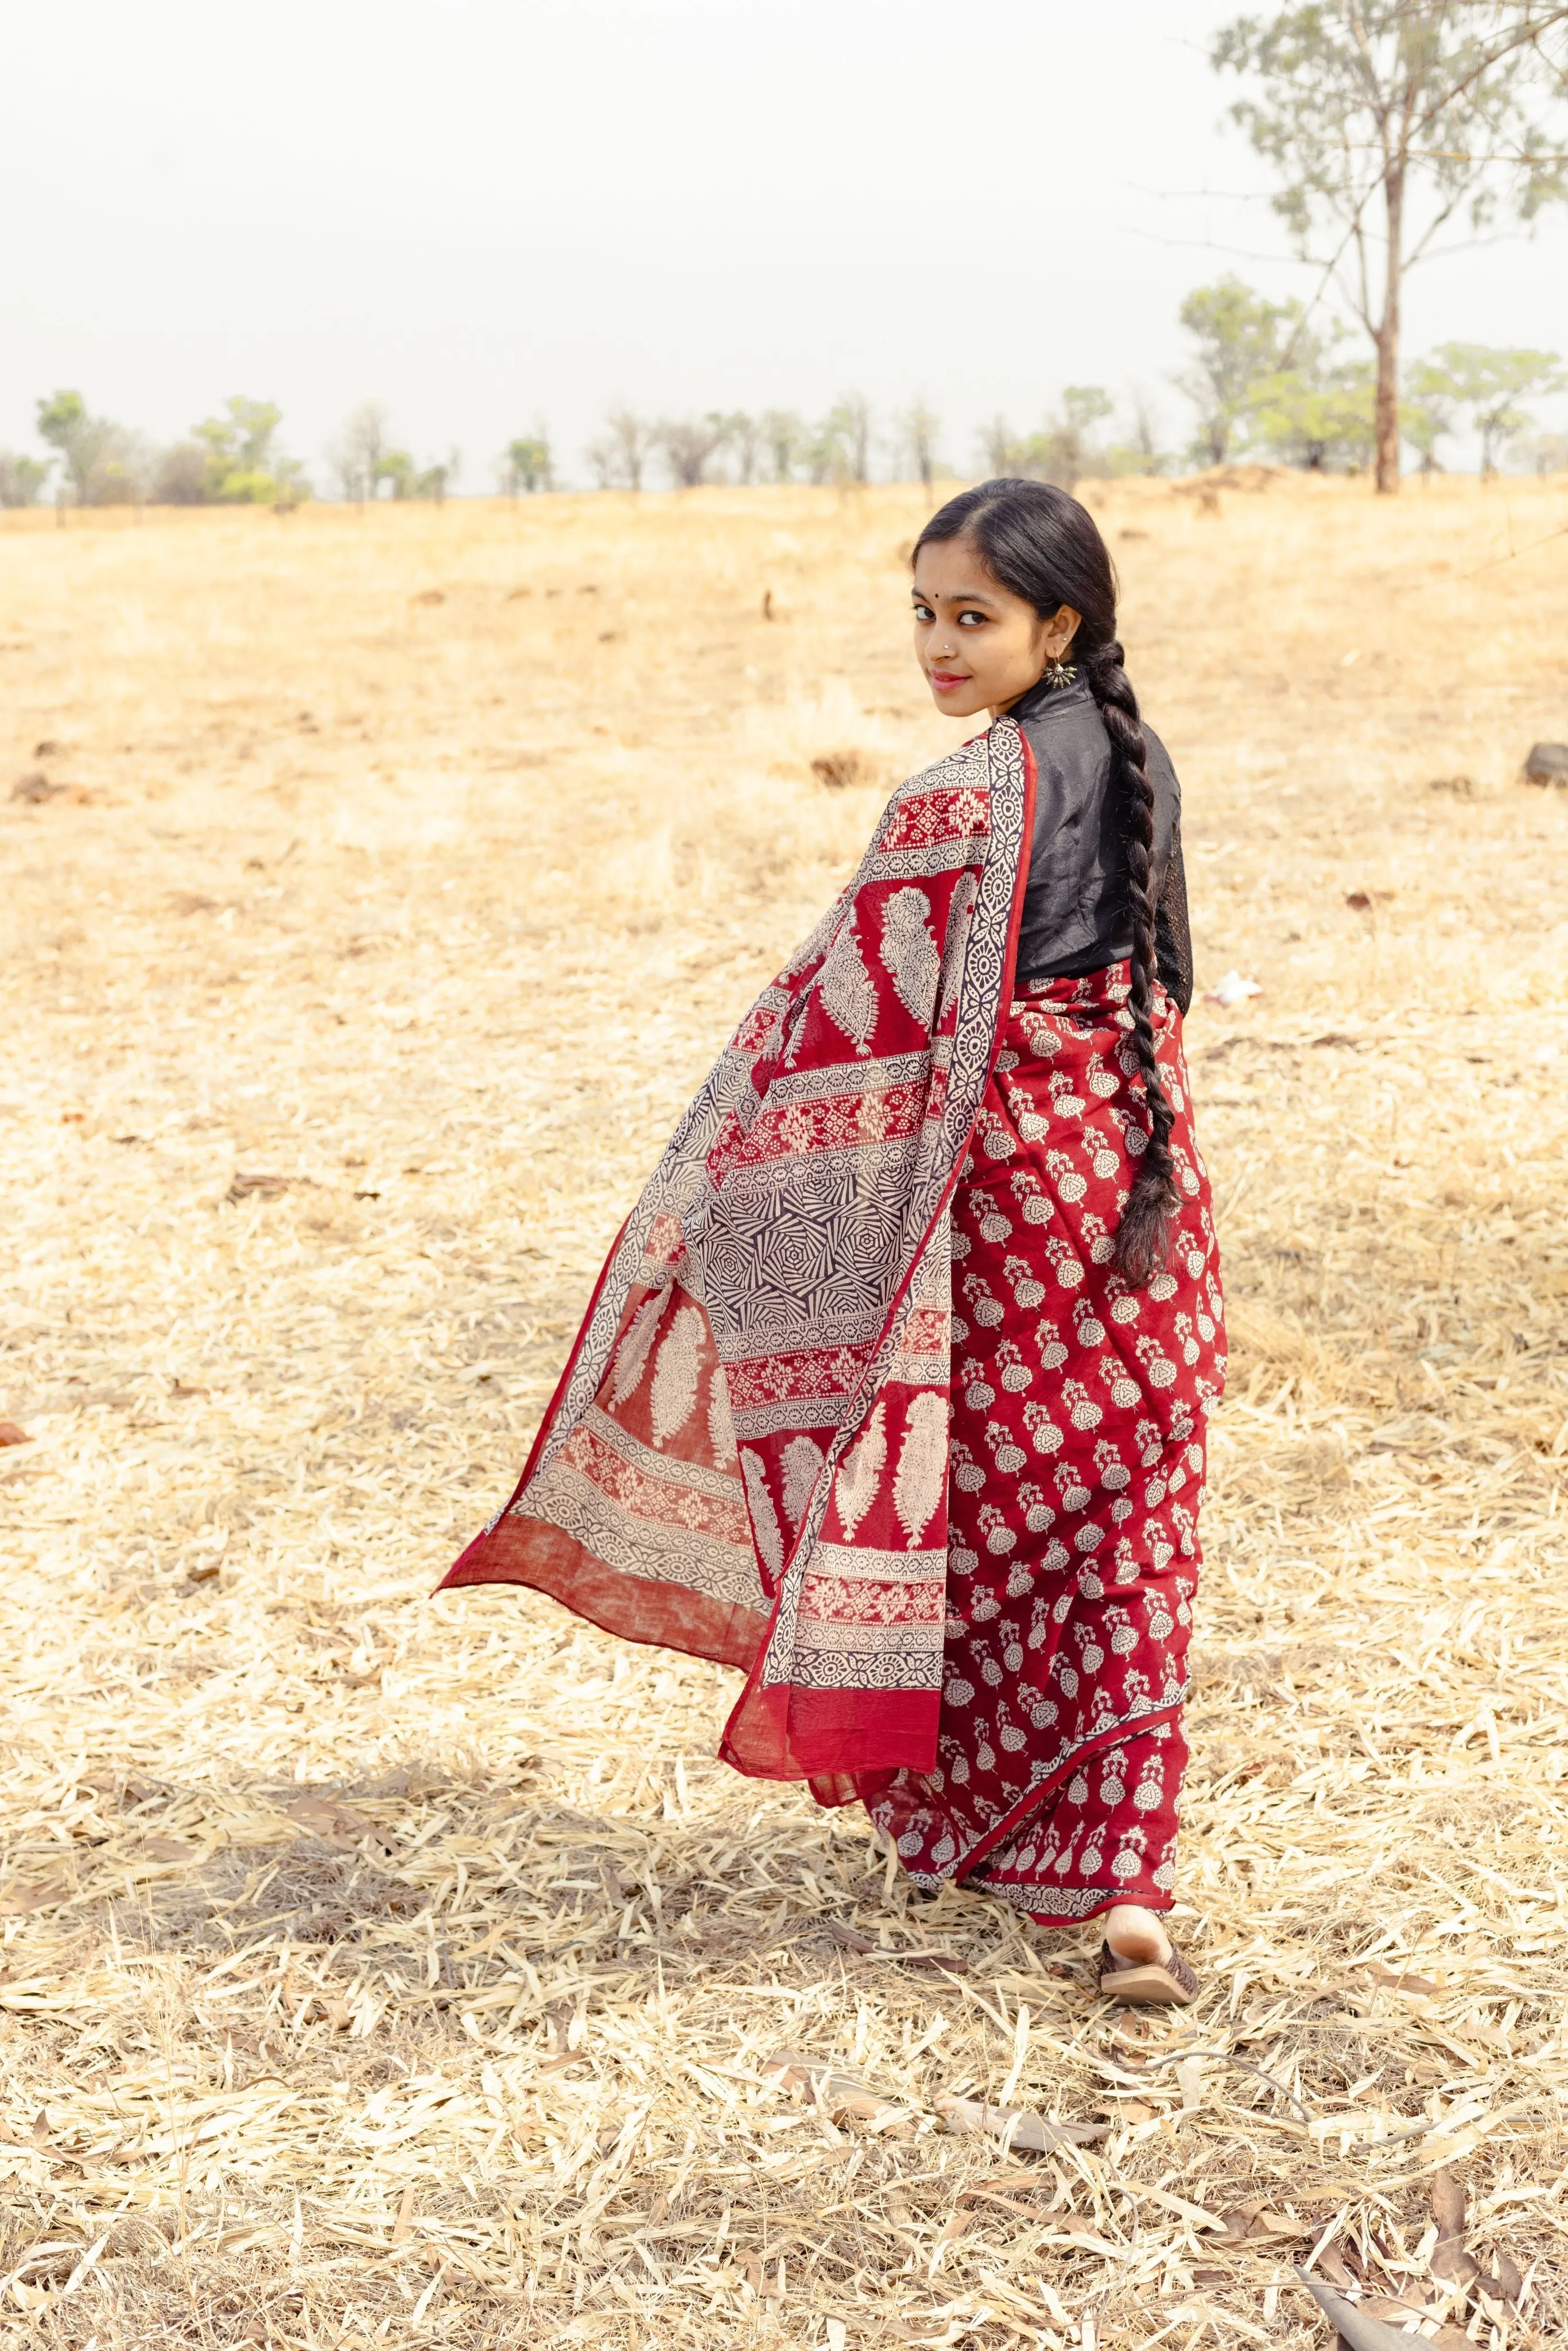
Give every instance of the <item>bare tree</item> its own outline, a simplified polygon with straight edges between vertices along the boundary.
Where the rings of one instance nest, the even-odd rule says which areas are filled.
[[[604,442],[594,445],[608,454],[610,477],[633,492],[641,492],[647,458],[658,438],[654,428],[622,403],[612,410],[607,417]],[[591,463],[595,461],[594,450],[590,451]]]
[[[1018,440],[1008,422],[998,413],[982,430],[978,439],[987,475],[995,478],[1017,473],[1019,455]]]
[[[667,420],[658,424],[653,436],[666,461],[675,486],[684,489],[700,486],[705,482],[709,463],[728,437],[727,420],[715,412],[700,419]]]
[[[1568,197],[1568,158],[1558,111],[1568,94],[1568,5],[1498,5],[1498,0],[1310,0],[1268,17],[1241,16],[1218,34],[1210,54],[1214,68],[1256,78],[1260,95],[1241,99],[1231,112],[1282,182],[1274,203],[1302,256],[1336,278],[1376,350],[1375,450],[1377,490],[1393,493],[1399,482],[1399,370],[1403,279],[1410,266],[1442,249],[1445,226],[1462,218],[1472,238],[1506,216],[1528,225],[1547,203]]]
[[[390,413],[377,402],[365,401],[351,413],[328,456],[344,498],[359,504],[376,497],[382,479],[390,478],[387,469],[390,452],[386,430]]]
[[[758,430],[765,444],[772,468],[772,479],[779,484],[793,479],[794,468],[806,439],[805,430],[799,415],[792,412],[770,410],[760,420]]]
[[[755,481],[764,434],[763,423],[746,412],[731,412],[722,419],[725,443],[735,452],[736,477],[741,484],[749,485]]]
[[[903,436],[914,471],[928,496],[932,488],[935,463],[935,442],[940,421],[923,400],[917,400],[901,420]]]
[[[871,410],[864,397],[856,392],[841,395],[831,414],[846,457],[850,478],[859,486],[869,482],[869,461],[871,433]]]

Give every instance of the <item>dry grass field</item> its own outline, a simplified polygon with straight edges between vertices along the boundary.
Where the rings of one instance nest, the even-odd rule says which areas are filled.
[[[1389,2328],[1508,2347],[1561,2343],[1567,2325],[1567,1384],[1568,798],[1518,780],[1528,745],[1567,731],[1568,486],[1442,483],[1381,506],[1360,486],[1243,475],[1209,498],[1164,482],[1090,490],[1124,573],[1130,667],[1182,773],[1200,989],[1235,967],[1262,993],[1195,1007],[1187,1036],[1232,1298],[1232,1386],[1216,1437],[1177,1930],[1206,1980],[1199,2009],[1128,2022],[1093,1996],[1090,1935],[1052,1938],[962,1892],[914,1908],[864,1822],[713,1762],[729,1676],[604,1637],[530,1594],[426,1595],[512,1483],[602,1251],[677,1111],[734,1019],[850,868],[892,783],[954,739],[917,690],[902,611],[918,492],[723,491],[381,510],[0,520],[5,1242],[0,1263],[0,1411],[29,1436],[0,1451],[7,1719],[0,1785],[0,2340],[108,2351],[158,2345],[789,2347],[1330,2345],[1304,2264]],[[954,2094],[1084,2126],[1039,2154],[944,2125]],[[786,2048],[866,2085],[802,2098],[767,2062]]]

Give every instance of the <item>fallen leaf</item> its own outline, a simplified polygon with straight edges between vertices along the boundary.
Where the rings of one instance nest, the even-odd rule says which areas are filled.
[[[22,1917],[68,1899],[71,1888],[61,1881],[52,1881],[35,1886],[12,1886],[0,1895],[0,1917]]]
[[[28,1433],[16,1423],[8,1419],[0,1421],[0,1447],[19,1446],[32,1441]]]
[[[1043,2217],[1040,2206],[1020,2201],[1020,2195],[1055,2194],[1056,2183],[1051,2174],[1025,2173],[1003,2175],[974,2184],[959,2192],[954,2211],[972,2202],[983,2202],[1009,2210],[1036,2222]],[[1066,2220],[1058,2225],[1071,2226]]]
[[[273,1198],[281,1196],[290,1189],[302,1187],[316,1188],[312,1178],[259,1172],[235,1173],[226,1196],[229,1201],[235,1202],[251,1196]]]
[[[956,1974],[967,1973],[969,1962],[961,1956],[934,1949],[905,1950],[881,1946],[839,1921],[825,1921],[827,1933],[841,1946],[859,1955],[873,1956],[888,1962],[947,1970]]]
[[[825,1928],[831,1938],[844,1948],[860,1954],[869,1954],[878,1948],[873,1941],[837,1920],[828,1920]]]
[[[1108,2136],[1110,2126],[1047,2119],[1031,2111],[998,2107],[943,2092],[933,2100],[936,2112],[951,2134],[989,2133],[1001,2137],[1009,2147],[1041,2153],[1051,2148],[1092,2144]]]
[[[1269,2208],[1260,2201],[1250,2201],[1228,2210],[1220,2216],[1228,2239],[1234,2241],[1271,2237],[1300,2237],[1307,2232],[1304,2225]]]
[[[799,2053],[779,2050],[763,2062],[763,2071],[779,2073],[786,2087],[813,2102],[833,2120],[844,2114],[888,2129],[888,2136],[913,2135],[915,2116],[906,2101],[887,2097],[866,2084]]]
[[[1314,2277],[1299,2271],[1295,2274],[1335,2328],[1349,2351],[1410,2351],[1414,2338],[1403,2329],[1368,2314]]]
[[[392,2231],[391,2241],[395,2244],[405,2242],[412,2232],[414,2209],[415,2185],[412,2179],[405,2184],[400,2204],[398,2213]]]
[[[196,1857],[197,1848],[183,1841],[165,1836],[154,1836],[142,1840],[138,1849],[140,1854],[149,1859],[172,1864],[188,1861]]]
[[[1334,2284],[1345,2288],[1353,2287],[1357,2282],[1343,2258],[1337,2246],[1331,2244],[1316,2254],[1314,2263]]]
[[[286,1816],[310,1833],[328,1839],[346,1838],[356,1841],[361,1834],[373,1833],[373,1823],[351,1807],[329,1797],[311,1795],[294,1800],[286,1808]]]
[[[1507,2252],[1500,2250],[1494,2256],[1493,2274],[1480,2276],[1478,2282],[1482,2290],[1491,2294],[1496,2298],[1517,2303],[1522,2285],[1522,2276],[1516,2263]]]
[[[1440,2240],[1463,2240],[1466,2221],[1466,2198],[1462,2184],[1447,2168],[1440,2168],[1433,2176],[1430,2188],[1431,2209]]]
[[[1439,1986],[1433,1980],[1416,1973],[1396,1971],[1377,1961],[1366,1962],[1364,1970],[1377,1984],[1418,1997],[1431,1997],[1438,1991]]]

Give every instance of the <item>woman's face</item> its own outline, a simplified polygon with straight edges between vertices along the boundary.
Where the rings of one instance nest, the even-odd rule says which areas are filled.
[[[987,708],[996,717],[1034,684],[1051,660],[1062,658],[1082,616],[1066,605],[1043,621],[1031,604],[1006,589],[990,573],[971,539],[961,538],[927,544],[920,549],[913,579],[915,652],[939,711],[963,718]]]

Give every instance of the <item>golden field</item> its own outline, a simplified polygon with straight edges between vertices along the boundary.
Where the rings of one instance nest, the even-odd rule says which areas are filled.
[[[1206,1982],[1197,2010],[1127,2022],[1092,1996],[1092,1933],[1053,1938],[961,1891],[915,1907],[863,1821],[715,1764],[727,1674],[612,1641],[530,1594],[426,1595],[511,1486],[602,1252],[677,1112],[733,1022],[853,863],[889,787],[956,737],[925,706],[905,646],[904,555],[924,513],[918,491],[724,490],[390,509],[0,519],[6,1182],[0,1407],[30,1438],[0,1450],[9,1719],[0,1772],[0,2340],[118,2351],[152,2345],[754,2346],[1140,2346],[1333,2342],[1296,2273],[1307,2261],[1386,2326],[1509,2347],[1561,2342],[1567,2319],[1566,1802],[1568,798],[1518,780],[1531,741],[1568,737],[1567,486],[1442,482],[1379,504],[1360,486],[1253,475],[1089,489],[1123,572],[1130,670],[1181,771],[1199,989],[1238,969],[1261,994],[1194,1008],[1187,1038],[1232,1300],[1232,1387],[1216,1434],[1177,1929]],[[946,2095],[1028,2108],[1092,2131],[1037,2155],[941,2126]],[[765,2064],[780,2048],[835,2065],[878,2095],[800,2101]]]

